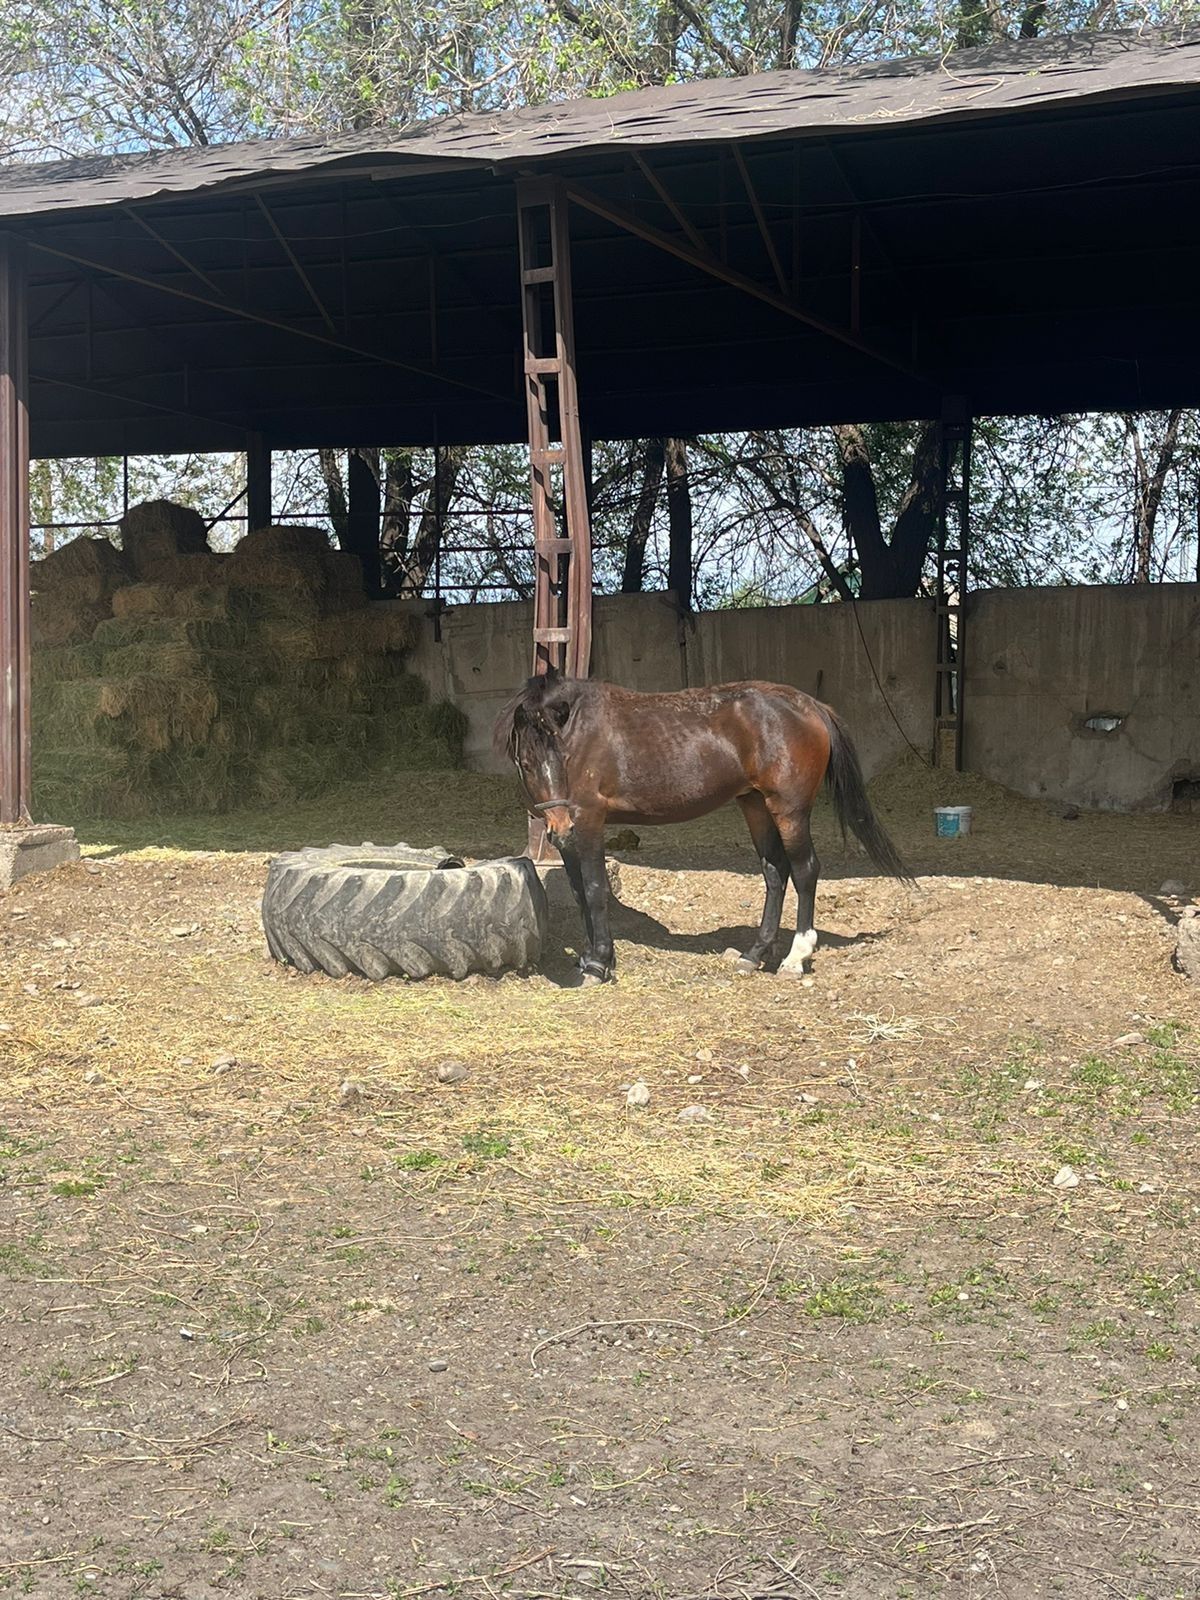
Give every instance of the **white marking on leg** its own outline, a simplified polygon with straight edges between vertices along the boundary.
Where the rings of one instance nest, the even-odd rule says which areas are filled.
[[[789,952],[780,965],[780,972],[795,973],[802,973],[805,962],[811,958],[817,946],[818,938],[815,928],[802,932],[797,932]]]

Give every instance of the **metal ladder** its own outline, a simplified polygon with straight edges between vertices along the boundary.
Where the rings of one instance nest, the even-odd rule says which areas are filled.
[[[936,550],[936,648],[934,765],[960,771],[963,767],[963,702],[966,592],[970,528],[970,478],[972,427],[970,417],[962,416],[941,424],[938,528]]]
[[[523,326],[523,368],[527,402],[535,557],[534,631],[534,673],[545,672],[551,665],[573,676],[588,676],[592,642],[592,556],[586,477],[576,378],[567,198],[557,181],[525,178],[517,187]],[[556,509],[563,507],[565,527],[560,528]]]

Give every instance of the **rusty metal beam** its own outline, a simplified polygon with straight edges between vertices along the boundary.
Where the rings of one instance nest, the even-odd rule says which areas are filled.
[[[30,382],[66,389],[109,401],[118,401],[124,404],[165,415],[185,418],[222,429],[229,429],[234,438],[228,448],[236,448],[236,436],[243,431],[244,425],[235,417],[225,417],[198,412],[185,406],[166,404],[122,393],[109,385],[81,383],[44,373],[31,373]],[[164,374],[157,373],[134,376],[160,376]],[[116,381],[121,382],[131,381],[128,376]]]
[[[130,206],[122,206],[121,213],[132,221],[158,243],[160,247],[176,259],[186,270],[215,294],[224,299],[220,286],[139,213]]]
[[[784,272],[778,252],[740,146],[733,144],[733,155],[761,237],[782,295],[786,298],[790,293],[790,285]]]
[[[255,197],[258,208],[267,222],[297,276],[300,280],[331,335],[336,335],[337,329],[334,321],[319,295],[306,270],[297,256],[290,242],[281,230],[261,194],[256,193]]]
[[[566,192],[571,201],[707,274],[769,305],[820,333],[916,381],[927,383],[931,381],[888,352],[864,340],[847,329],[815,316],[787,296],[779,294],[721,262],[664,233],[600,195],[574,184],[568,184]]]
[[[675,201],[658,175],[641,154],[634,152],[634,160],[636,165],[697,251],[706,255],[712,255],[710,247]]]
[[[0,823],[18,823],[29,818],[31,798],[29,543],[29,463],[26,251],[21,240],[0,234]]]

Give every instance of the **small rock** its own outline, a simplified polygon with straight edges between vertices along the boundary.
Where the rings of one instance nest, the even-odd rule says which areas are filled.
[[[439,1083],[446,1084],[458,1083],[466,1079],[469,1074],[469,1066],[462,1060],[448,1059],[439,1063],[436,1068],[436,1078]]]
[[[194,1341],[197,1336],[195,1331],[185,1326],[179,1329],[179,1337],[185,1341]]]
[[[705,1048],[697,1051],[695,1058],[699,1063],[711,1063],[714,1058],[713,1050]]]
[[[179,938],[185,938],[193,936],[199,929],[199,924],[194,924],[186,925],[181,924],[170,927],[169,932],[172,937]]]
[[[91,875],[100,875],[102,868],[96,863],[87,861],[84,865],[84,871]]]
[[[710,1122],[714,1121],[712,1113],[708,1108],[698,1105],[692,1105],[681,1110],[678,1114],[676,1120],[689,1124]]]
[[[1059,814],[1062,820],[1073,821],[1079,819],[1080,813],[1075,807],[1065,807]]]
[[[431,1373],[441,1373],[448,1370],[448,1361],[438,1358],[429,1361],[428,1366]]]
[[[99,996],[88,993],[78,992],[73,995],[76,1004],[80,1009],[98,1007],[104,1004],[103,999]]]
[[[1142,1194],[1150,1194],[1154,1193],[1154,1186],[1147,1182],[1142,1182],[1139,1186],[1138,1192]]]
[[[1114,1040],[1114,1048],[1128,1048],[1146,1043],[1144,1034],[1133,1032],[1121,1036]]]
[[[1025,1081],[1023,1088],[1024,1092],[1031,1093],[1039,1091],[1043,1086],[1043,1081],[1035,1078],[1030,1078]]]
[[[630,1107],[643,1107],[649,1104],[650,1098],[650,1092],[645,1082],[640,1080],[629,1086],[626,1095],[626,1104]]]
[[[50,940],[50,948],[56,950],[66,950],[72,948],[71,940],[61,937],[56,937]]]
[[[1168,879],[1161,884],[1158,892],[1162,896],[1171,898],[1187,899],[1190,892],[1188,886],[1179,879]]]
[[[742,952],[735,947],[726,947],[722,953],[722,959],[726,962],[732,964],[738,962],[742,956]]]
[[[89,1085],[97,1085],[102,1084],[106,1081],[104,1073],[97,1069],[91,1069],[84,1076],[84,1082]]]
[[[238,1060],[232,1053],[216,1057],[212,1062],[210,1070],[216,1075],[224,1075],[236,1069],[239,1064]]]
[[[703,1081],[703,1075],[698,1073],[693,1073],[688,1075],[686,1080],[689,1085],[697,1085]]]
[[[1080,1180],[1079,1175],[1071,1165],[1063,1165],[1056,1173],[1053,1179],[1053,1185],[1061,1189],[1078,1187]]]
[[[349,1108],[361,1102],[363,1092],[362,1087],[356,1080],[346,1078],[340,1085],[338,1096],[338,1103],[341,1108]]]
[[[812,1105],[818,1104],[818,1097],[810,1093],[801,1093],[799,1097],[802,1103]]]
[[[746,1064],[742,1063],[734,1066],[730,1070],[743,1079],[748,1080],[750,1073],[750,1067]]]

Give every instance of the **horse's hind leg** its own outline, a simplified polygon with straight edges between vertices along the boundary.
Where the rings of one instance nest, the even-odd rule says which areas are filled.
[[[758,970],[778,935],[790,863],[780,834],[760,793],[753,792],[738,798],[739,803],[761,863],[766,889],[764,907],[758,935],[749,949],[737,962],[737,971],[746,973]]]
[[[786,811],[776,799],[767,801],[768,808],[777,828],[790,865],[790,875],[798,897],[797,930],[790,951],[780,964],[779,973],[789,975],[802,975],[806,961],[811,957],[817,947],[817,934],[815,928],[815,901],[820,865],[812,840],[810,807]]]

